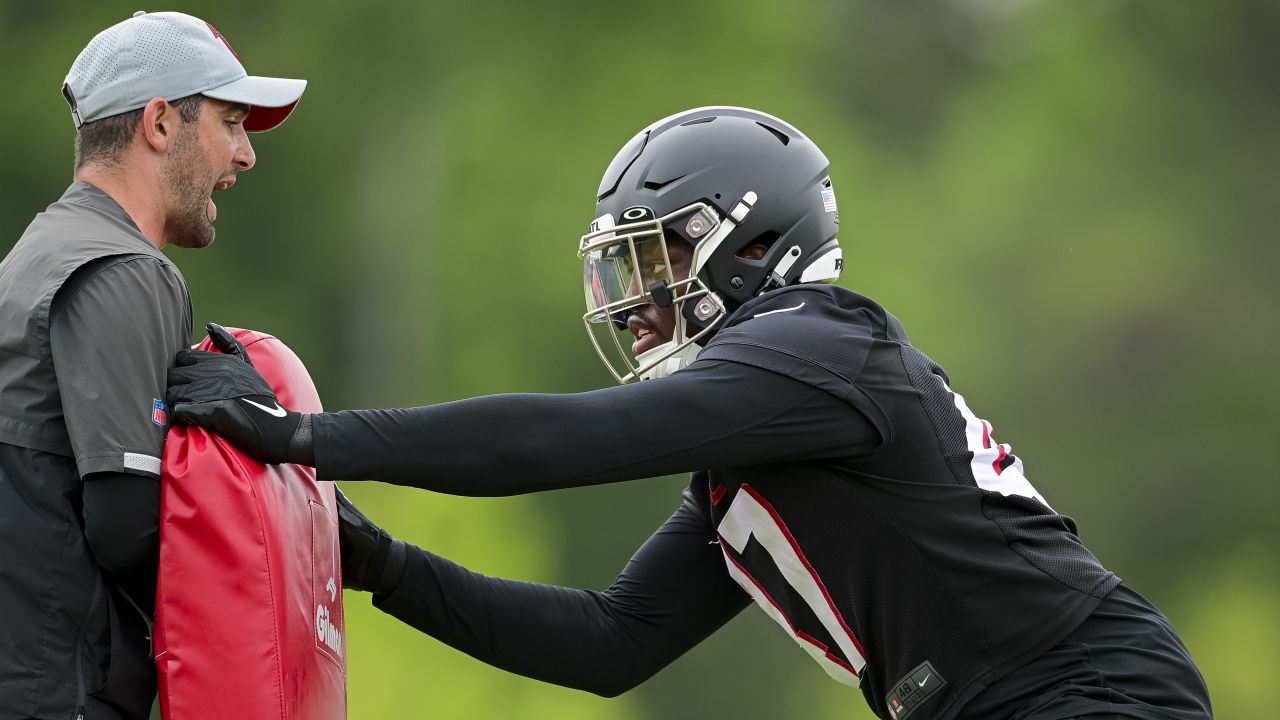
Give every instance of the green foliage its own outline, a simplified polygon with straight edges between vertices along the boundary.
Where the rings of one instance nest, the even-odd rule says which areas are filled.
[[[183,0],[170,8],[203,14],[230,38],[252,72],[310,79],[298,112],[280,130],[254,138],[259,165],[219,200],[219,241],[208,250],[172,253],[191,283],[199,328],[208,319],[277,333],[305,359],[330,408],[419,404],[503,391],[575,392],[608,383],[584,337],[576,241],[592,214],[592,190],[614,151],[644,124],[682,108],[712,104],[745,104],[783,116],[810,134],[831,158],[844,229],[848,286],[883,301],[1027,462],[1029,475],[1055,506],[1077,518],[1086,540],[1108,566],[1170,613],[1203,668],[1223,717],[1264,717],[1278,698],[1264,673],[1277,665],[1276,473],[1263,451],[1280,425],[1277,333],[1275,167],[1280,98],[1275,92],[1277,5],[1261,0],[1174,4],[1156,0],[1049,0],[729,2],[541,3],[227,2],[215,8]],[[754,609],[640,689],[611,701],[493,671],[404,627],[348,593],[351,717],[869,717],[857,692],[831,682]],[[397,488],[347,485],[353,498],[394,532],[485,573],[604,588],[635,547],[676,506],[681,480],[659,480],[504,500],[453,499]],[[0,250],[69,182],[73,130],[57,90],[74,56],[95,32],[131,14],[134,4],[0,1],[0,63],[8,78],[0,125]]]
[[[1194,653],[1213,695],[1215,712],[1222,718],[1268,718],[1280,700],[1280,687],[1270,678],[1274,668],[1280,667],[1280,620],[1274,610],[1280,606],[1280,572],[1267,538],[1239,538],[1236,546],[1223,548],[1188,563],[1173,612],[1174,618],[1184,618],[1177,627]]]

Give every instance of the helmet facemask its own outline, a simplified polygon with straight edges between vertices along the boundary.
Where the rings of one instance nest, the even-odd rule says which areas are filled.
[[[778,118],[749,108],[705,107],[677,113],[651,124],[625,144],[608,166],[596,192],[596,220],[579,244],[588,301],[584,322],[599,356],[619,382],[666,376],[692,361],[731,314],[761,294],[796,283],[833,281],[843,268],[838,236],[839,222],[826,156],[796,128]],[[663,244],[679,238],[692,247],[688,277],[672,276],[671,256],[684,265],[676,244]]]
[[[710,335],[727,313],[723,301],[698,278],[702,258],[732,230],[736,223],[722,218],[714,207],[699,201],[656,219],[648,208],[636,206],[622,212],[623,225],[615,225],[611,215],[602,216],[592,223],[592,231],[581,237],[579,254],[584,262],[584,280],[588,310],[582,318],[600,359],[620,383],[663,377],[687,365],[699,352],[699,342]],[[630,348],[632,338],[626,322],[635,309],[649,304],[674,310],[675,324],[670,340],[634,355]],[[675,278],[667,244],[667,236],[686,237],[694,241],[688,277]]]

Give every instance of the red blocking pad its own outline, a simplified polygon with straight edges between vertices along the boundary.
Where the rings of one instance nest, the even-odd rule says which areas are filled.
[[[336,503],[333,483],[316,481],[313,468],[293,465],[263,465],[242,454],[219,437],[195,427],[173,427],[167,436],[163,460],[160,522],[161,544],[154,636],[161,708],[164,718],[207,718],[328,720],[346,717],[346,641],[342,601]],[[323,410],[315,387],[299,358],[279,340],[263,333],[227,328],[245,346],[252,361],[285,406],[305,413]],[[215,350],[207,338],[197,349]]]

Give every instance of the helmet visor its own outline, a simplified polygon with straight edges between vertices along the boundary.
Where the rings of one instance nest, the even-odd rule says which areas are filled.
[[[611,216],[603,216],[592,223],[594,231],[581,237],[579,253],[584,262],[584,283],[587,312],[592,322],[605,322],[612,319],[609,314],[640,304],[654,302],[651,292],[654,283],[664,283],[671,289],[686,278],[673,278],[670,259],[664,239],[664,227],[670,227],[673,235],[694,241],[712,235],[721,223],[719,217],[704,203],[696,203],[659,218],[615,226]]]
[[[654,283],[663,282],[669,285],[674,282],[665,244],[659,235],[627,236],[615,243],[589,251],[584,254],[584,279],[588,312],[609,308],[613,312],[649,299],[649,289]],[[605,322],[608,318],[603,313],[592,322]]]

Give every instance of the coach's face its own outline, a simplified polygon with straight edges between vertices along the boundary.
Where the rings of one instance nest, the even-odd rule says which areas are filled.
[[[627,320],[628,330],[637,338],[631,347],[633,354],[638,355],[672,339],[674,334],[676,325],[675,306],[660,308],[652,303],[635,308]],[[666,240],[667,254],[670,261],[672,277],[677,282],[689,277],[692,258],[692,247],[681,239]]]
[[[249,106],[206,98],[202,104],[199,117],[193,122],[179,124],[174,144],[164,163],[164,171],[169,196],[166,204],[164,234],[169,244],[190,248],[205,247],[213,242],[215,234],[213,224],[217,214],[217,208],[211,196],[213,192],[227,189],[235,183],[237,173],[252,168],[256,158],[243,124],[249,112]]]

